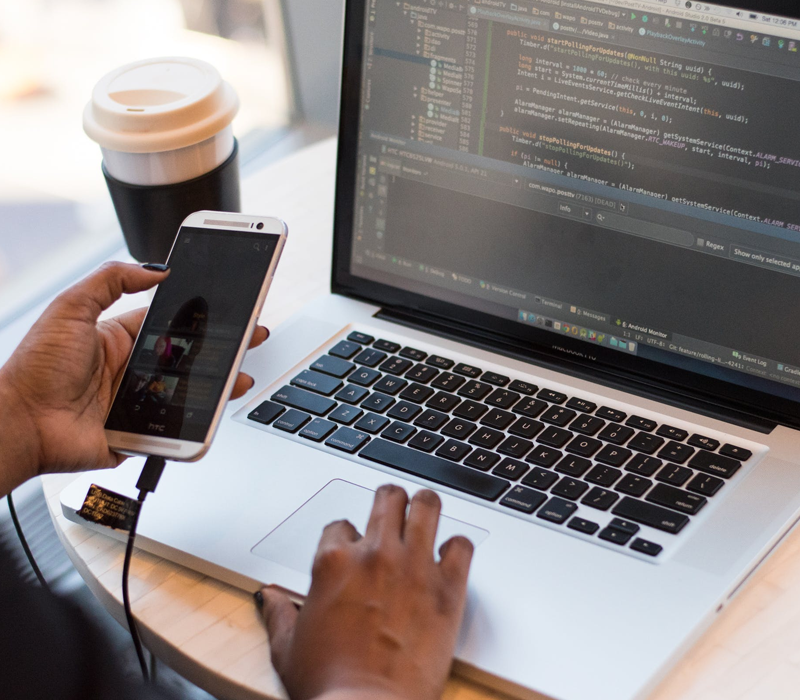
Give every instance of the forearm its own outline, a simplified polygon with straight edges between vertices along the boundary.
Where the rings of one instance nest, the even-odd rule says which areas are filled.
[[[365,691],[353,689],[351,690],[341,690],[329,691],[313,699],[316,700],[407,700],[392,693],[381,693],[377,694],[373,691]]]
[[[38,473],[38,457],[36,428],[23,404],[9,387],[3,372],[0,369],[0,496],[4,496]]]

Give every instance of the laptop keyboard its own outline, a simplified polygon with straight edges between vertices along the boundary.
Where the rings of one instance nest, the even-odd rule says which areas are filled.
[[[248,414],[249,420],[452,489],[532,519],[544,521],[654,558],[714,499],[751,456],[749,449],[626,412],[459,361],[353,331]]]

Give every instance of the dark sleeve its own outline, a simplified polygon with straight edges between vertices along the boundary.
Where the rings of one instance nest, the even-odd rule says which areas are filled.
[[[18,700],[175,700],[174,696],[161,689],[132,682],[124,677],[103,638],[78,607],[63,599],[48,593],[37,585],[27,585],[20,581],[14,569],[14,563],[8,552],[0,545],[0,652],[0,666],[2,670],[2,698]]]

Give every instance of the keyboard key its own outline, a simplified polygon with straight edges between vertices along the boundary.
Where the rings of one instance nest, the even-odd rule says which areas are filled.
[[[504,389],[496,389],[490,396],[485,399],[485,403],[491,406],[498,407],[504,409],[508,409],[519,401],[521,395]]]
[[[395,395],[407,385],[406,380],[396,377],[388,375],[385,375],[372,387],[375,391],[390,395]]]
[[[587,472],[592,465],[591,461],[580,456],[566,455],[555,467],[555,471],[576,477],[580,477]]]
[[[522,482],[523,484],[542,490],[548,490],[559,478],[554,472],[537,467],[533,467],[529,473],[524,478]]]
[[[567,396],[562,393],[546,389],[541,389],[537,395],[541,399],[551,403],[559,404],[563,404],[567,400]]]
[[[585,479],[590,482],[606,487],[613,485],[623,474],[620,470],[605,466],[597,465],[586,475]]]
[[[737,460],[705,450],[699,450],[689,461],[688,466],[703,472],[719,476],[726,479],[731,477],[741,467],[741,463]]]
[[[449,420],[448,416],[437,411],[429,409],[427,409],[414,421],[414,425],[433,431],[437,430]]]
[[[410,448],[380,439],[371,441],[360,453],[361,457],[429,480],[487,500],[495,500],[509,487],[509,482],[482,472],[455,464],[447,460],[416,451]]]
[[[664,443],[664,438],[643,432],[640,432],[627,442],[627,448],[647,454],[652,454],[657,451],[660,446]]]
[[[656,477],[657,481],[670,484],[674,486],[682,486],[693,474],[692,470],[675,464],[669,463],[660,471]]]
[[[311,369],[339,378],[343,378],[355,368],[355,364],[346,360],[328,355],[324,355],[316,360],[311,366]]]
[[[484,382],[497,386],[505,386],[510,383],[510,378],[504,375],[489,371],[484,372],[481,378]]]
[[[417,432],[417,429],[405,423],[395,421],[382,431],[381,436],[382,437],[395,442],[404,442]]]
[[[374,337],[370,335],[355,331],[353,331],[347,336],[347,340],[364,345],[370,345],[374,341]]]
[[[501,459],[499,455],[496,454],[483,449],[476,449],[464,460],[464,464],[481,470],[486,471],[492,467]]]
[[[302,437],[316,442],[320,442],[333,432],[338,427],[334,422],[319,418],[315,418],[302,429],[298,434]]]
[[[563,453],[555,449],[541,445],[537,445],[525,458],[527,462],[540,465],[546,467],[552,467],[563,455]]]
[[[296,432],[312,418],[309,414],[293,409],[287,411],[273,422],[273,427],[291,433]]]
[[[595,413],[595,415],[603,419],[617,423],[621,423],[627,418],[627,414],[618,410],[604,406],[598,409]]]
[[[662,448],[658,454],[659,458],[681,464],[687,460],[695,451],[695,449],[686,445],[674,441],[670,441]]]
[[[364,414],[362,410],[353,406],[342,404],[332,411],[327,417],[331,420],[346,425],[350,425]]]
[[[639,525],[635,524],[634,522],[618,518],[614,518],[609,522],[608,527],[633,535],[638,533],[640,529]]]
[[[387,413],[387,417],[407,422],[412,420],[422,411],[421,407],[415,404],[404,401],[400,401],[389,409]]]
[[[346,341],[341,341],[328,351],[330,355],[349,360],[356,354],[362,350],[362,347],[358,343]]]
[[[371,394],[369,397],[362,401],[361,406],[364,410],[382,413],[392,406],[396,401],[390,396],[377,392]]]
[[[576,432],[586,435],[594,435],[607,424],[603,421],[593,416],[583,415],[578,415],[569,426],[570,429]]]
[[[717,478],[713,476],[702,474],[697,474],[688,484],[686,488],[690,491],[701,494],[705,496],[714,496],[724,484],[723,480]]]
[[[523,417],[514,422],[508,429],[508,432],[514,435],[526,438],[532,438],[544,429],[544,425],[541,422]]]
[[[720,454],[742,461],[746,461],[752,457],[752,451],[729,444],[724,444],[719,450]]]
[[[407,371],[413,366],[413,362],[407,359],[396,357],[390,357],[382,363],[378,368],[381,371],[397,376],[401,375]]]
[[[656,431],[657,435],[679,442],[685,441],[689,434],[687,431],[664,424],[660,426]]]
[[[408,386],[399,394],[399,398],[405,400],[421,404],[434,394],[434,390],[429,387],[414,383],[413,383]]]
[[[549,405],[543,401],[530,397],[532,398],[524,398],[516,404],[512,410],[516,413],[527,417],[534,418],[538,417]]]
[[[455,364],[452,360],[436,355],[432,355],[427,358],[425,362],[430,365],[437,368],[441,369],[448,370]]]
[[[353,426],[359,431],[364,431],[372,434],[376,434],[382,430],[389,422],[389,418],[372,413],[367,413]]]
[[[487,406],[470,400],[465,400],[453,410],[453,415],[475,421],[479,419],[489,410]]]
[[[458,418],[454,418],[441,429],[441,433],[446,436],[453,437],[461,439],[465,439],[477,429],[477,424]]]
[[[654,484],[651,480],[632,474],[626,474],[621,481],[617,483],[616,490],[629,495],[636,496],[641,496]]]
[[[648,477],[653,475],[663,465],[663,461],[657,458],[641,454],[637,454],[625,465],[625,470],[639,475]]]
[[[283,413],[286,409],[279,405],[268,401],[264,401],[256,408],[248,414],[248,419],[266,425],[270,423],[277,417]]]
[[[589,535],[593,535],[599,529],[599,525],[597,523],[575,516],[568,522],[567,527],[576,531]]]
[[[387,356],[385,353],[373,348],[367,348],[360,353],[354,358],[354,362],[369,367],[374,367],[385,360]]]
[[[598,462],[616,467],[620,466],[631,457],[632,452],[625,448],[612,445],[604,445],[602,449],[597,454],[594,459]]]
[[[427,356],[427,353],[407,346],[400,350],[398,354],[402,357],[410,359],[415,361],[420,362],[424,361]]]
[[[348,379],[351,383],[363,386],[369,386],[382,376],[377,370],[364,367],[359,367],[356,371],[351,374]]]
[[[551,406],[540,415],[542,421],[562,427],[568,424],[576,415],[575,411],[561,407],[555,406]]]
[[[427,452],[431,452],[443,442],[444,438],[437,434],[426,431],[421,431],[412,437],[408,444],[411,447]]]
[[[637,538],[631,543],[630,548],[635,551],[652,556],[656,556],[661,552],[663,548],[662,546],[647,540],[641,538]]]
[[[435,378],[440,373],[435,368],[422,364],[418,364],[413,367],[405,374],[405,378],[411,381],[426,384]]]
[[[602,511],[606,511],[620,498],[617,494],[604,488],[594,487],[586,495],[580,503]]]
[[[591,413],[596,410],[597,406],[595,403],[574,397],[568,400],[566,404],[567,407],[580,412],[587,413]]]
[[[712,451],[716,450],[720,447],[720,443],[718,440],[710,438],[697,434],[693,434],[687,441],[689,445]]]
[[[611,542],[622,546],[626,544],[631,539],[632,535],[623,531],[609,527],[607,527],[600,531],[598,537],[603,540]]]
[[[492,472],[493,474],[515,481],[519,479],[528,471],[529,467],[523,463],[513,459],[505,458]]]
[[[689,518],[685,515],[633,498],[625,497],[611,511],[616,515],[673,534],[679,533],[689,522]]]
[[[458,388],[464,384],[466,380],[462,377],[449,372],[443,372],[436,377],[431,383],[432,387],[450,392],[455,392]]]
[[[469,442],[474,445],[491,449],[501,442],[505,436],[502,432],[497,431],[490,428],[481,427],[479,430],[470,437]]]
[[[299,388],[288,386],[284,386],[272,395],[271,400],[278,403],[310,413],[321,416],[326,414],[336,406],[336,402],[331,399],[311,393]]]
[[[465,444],[451,439],[444,443],[436,452],[437,455],[453,461],[459,461],[472,451],[472,448]]]
[[[634,415],[629,417],[625,423],[627,426],[648,432],[653,431],[657,425],[656,421],[655,421]]]
[[[352,404],[356,404],[369,394],[368,389],[350,384],[348,384],[333,397],[337,400]]]
[[[646,496],[647,501],[670,508],[689,515],[695,515],[706,505],[707,501],[705,497],[692,493],[664,484],[657,484]]]
[[[513,380],[509,386],[509,390],[517,392],[521,394],[528,395],[533,395],[538,390],[537,386],[528,382],[523,381],[519,380]]]
[[[589,488],[588,484],[569,477],[564,477],[551,489],[551,493],[556,496],[560,496],[572,500],[576,500],[582,496]]]
[[[622,445],[635,434],[635,431],[631,428],[614,423],[609,424],[599,433],[598,438],[616,445]]]
[[[459,398],[451,394],[440,391],[428,400],[426,405],[437,409],[444,412],[449,412],[462,401]]]
[[[351,454],[354,453],[371,439],[368,434],[351,428],[343,427],[337,430],[333,435],[326,440],[324,444]]]
[[[533,443],[520,437],[512,436],[507,438],[497,447],[497,451],[502,454],[517,458],[521,458],[530,451],[533,446]]]
[[[514,422],[515,415],[498,409],[492,409],[480,420],[481,424],[503,430]]]
[[[521,486],[515,486],[509,492],[500,502],[501,505],[529,514],[531,514],[544,503],[547,498],[544,494]]]
[[[482,370],[470,365],[463,363],[459,363],[454,366],[452,370],[454,373],[461,374],[468,377],[475,379],[479,377],[482,373]]]
[[[603,445],[600,441],[590,437],[580,436],[576,436],[565,448],[567,452],[580,455],[585,457],[589,457],[595,453]]]
[[[556,427],[548,427],[537,436],[537,441],[552,447],[562,447],[574,436],[569,431]]]
[[[398,343],[381,339],[374,342],[373,347],[378,350],[391,354],[395,353],[402,347]]]
[[[479,401],[491,392],[492,387],[488,384],[472,380],[464,384],[458,392],[458,395],[467,398],[473,399]]]
[[[552,497],[538,512],[536,517],[558,524],[563,524],[577,509],[576,503],[556,497]]]

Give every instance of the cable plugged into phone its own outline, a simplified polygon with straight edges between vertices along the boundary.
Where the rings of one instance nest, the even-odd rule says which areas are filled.
[[[144,680],[147,684],[153,680],[155,669],[155,657],[152,661],[152,671],[149,670],[145,659],[143,648],[134,617],[131,610],[129,590],[129,575],[133,549],[139,517],[143,503],[148,494],[154,492],[158,484],[166,463],[165,457],[149,456],[146,461],[136,485],[139,492],[137,500],[138,505],[133,516],[129,532],[123,565],[122,582],[123,603],[126,619],[141,669]]]

